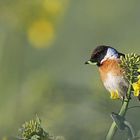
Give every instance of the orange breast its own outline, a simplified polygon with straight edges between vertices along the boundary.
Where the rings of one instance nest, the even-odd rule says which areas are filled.
[[[109,73],[113,73],[111,74],[115,76],[119,76],[123,75],[123,71],[120,67],[119,65],[120,61],[121,60],[117,60],[111,59],[113,60],[108,60],[104,61],[102,65],[99,67],[99,71],[101,76],[101,78],[104,82],[106,80],[108,72]]]

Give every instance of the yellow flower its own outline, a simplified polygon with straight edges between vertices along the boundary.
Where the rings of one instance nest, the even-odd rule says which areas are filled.
[[[44,19],[40,20],[39,20],[32,23],[28,31],[28,37],[29,41],[34,47],[39,48],[48,47],[52,42],[54,38],[54,28],[51,22],[48,21]]]
[[[121,98],[120,97],[118,91],[118,90],[114,91],[113,91],[109,94],[111,94],[110,98],[114,100],[117,99]]]
[[[140,75],[139,74],[137,78],[140,79]]]
[[[52,15],[55,16],[57,16],[61,14],[64,10],[66,6],[67,0],[44,0],[44,1],[43,5],[47,12]]]
[[[140,92],[140,78],[138,81],[132,84],[132,85],[134,92],[134,96],[139,96]]]
[[[138,72],[140,72],[140,69],[138,69]]]

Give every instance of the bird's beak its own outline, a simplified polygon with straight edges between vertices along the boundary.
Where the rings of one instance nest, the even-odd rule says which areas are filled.
[[[86,64],[97,65],[97,62],[93,62],[89,60],[84,63]]]

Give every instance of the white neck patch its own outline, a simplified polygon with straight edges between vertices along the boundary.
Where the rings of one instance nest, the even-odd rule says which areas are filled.
[[[115,49],[111,48],[108,48],[107,52],[104,58],[101,62],[102,63],[108,59],[117,59],[118,57],[118,53]]]

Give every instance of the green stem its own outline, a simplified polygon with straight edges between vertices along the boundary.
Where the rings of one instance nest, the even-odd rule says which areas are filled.
[[[130,137],[134,139],[135,137],[135,132],[132,126],[128,121],[124,121],[124,123],[127,127],[130,133],[129,132]]]
[[[124,117],[127,111],[128,106],[129,104],[131,93],[131,84],[132,86],[131,82],[130,82],[127,93],[127,97],[129,98],[125,99],[125,100],[122,105],[120,110],[118,114],[119,114],[119,115]],[[117,127],[115,122],[113,120],[113,122],[110,128],[106,137],[106,140],[112,140],[117,130]],[[129,80],[132,81],[132,80],[133,79]]]

